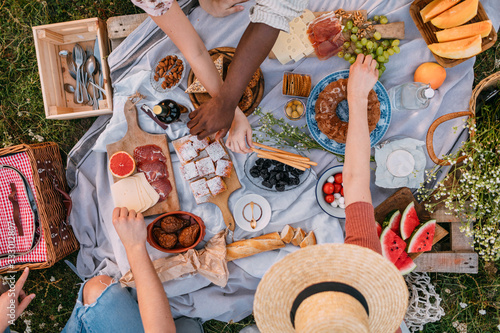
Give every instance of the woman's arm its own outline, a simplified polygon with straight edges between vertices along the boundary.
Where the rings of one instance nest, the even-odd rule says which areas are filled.
[[[145,332],[158,332],[175,333],[176,329],[169,305],[168,299],[147,252],[146,245],[146,228],[144,219],[141,213],[137,214],[133,211],[129,211],[123,207],[122,208],[116,207],[113,212],[113,224],[125,248],[130,266],[133,273],[136,285],[139,309]]]

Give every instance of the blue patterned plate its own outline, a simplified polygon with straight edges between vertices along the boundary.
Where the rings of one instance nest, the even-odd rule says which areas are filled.
[[[306,109],[306,119],[309,130],[313,138],[324,148],[334,153],[341,154],[345,154],[345,144],[339,143],[330,139],[319,130],[315,117],[315,105],[321,91],[329,84],[340,79],[348,78],[349,74],[349,70],[342,70],[328,75],[321,80],[313,89],[308,99]],[[374,88],[380,102],[380,109],[381,115],[376,127],[370,134],[370,142],[372,147],[378,143],[383,138],[389,127],[391,119],[391,109],[389,97],[387,91],[381,83],[377,81]],[[340,102],[337,108],[337,114],[342,121],[348,121],[348,105],[347,100]]]

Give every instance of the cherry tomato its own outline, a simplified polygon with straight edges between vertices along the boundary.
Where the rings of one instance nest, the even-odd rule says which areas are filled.
[[[341,196],[344,197],[344,195],[343,186],[340,192]]]
[[[329,184],[328,182],[323,185],[323,192],[326,194],[332,194],[334,191],[334,184],[330,183]]]
[[[339,174],[335,174],[334,177],[335,183],[342,184],[343,180],[342,177],[342,173],[337,173]]]
[[[325,201],[330,204],[331,203],[335,200],[334,196],[331,194],[325,196]]]
[[[341,185],[337,183],[332,184],[334,185],[334,188],[333,193],[340,193],[342,188],[342,185]]]

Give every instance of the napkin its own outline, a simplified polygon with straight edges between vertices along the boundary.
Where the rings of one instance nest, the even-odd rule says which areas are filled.
[[[375,147],[375,159],[377,166],[375,174],[375,184],[380,187],[389,188],[398,188],[403,187],[418,188],[424,180],[424,174],[426,162],[426,157],[423,148],[424,142],[410,138],[405,138],[381,144]]]

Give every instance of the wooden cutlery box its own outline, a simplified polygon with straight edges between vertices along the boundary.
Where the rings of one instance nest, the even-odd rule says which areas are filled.
[[[112,113],[112,92],[109,68],[107,64],[107,57],[109,53],[107,30],[105,22],[97,18],[79,20],[33,27],[33,32],[40,78],[46,118],[59,120],[92,117]],[[68,83],[75,87],[76,82],[70,75],[65,58],[58,54],[61,50],[73,52],[73,48],[77,42],[85,51],[89,47],[93,48],[97,37],[99,48],[99,57],[96,57],[100,64],[100,68],[103,76],[103,89],[107,92],[99,102],[99,108],[94,111],[92,106],[74,103],[73,94],[65,91],[64,84]]]

